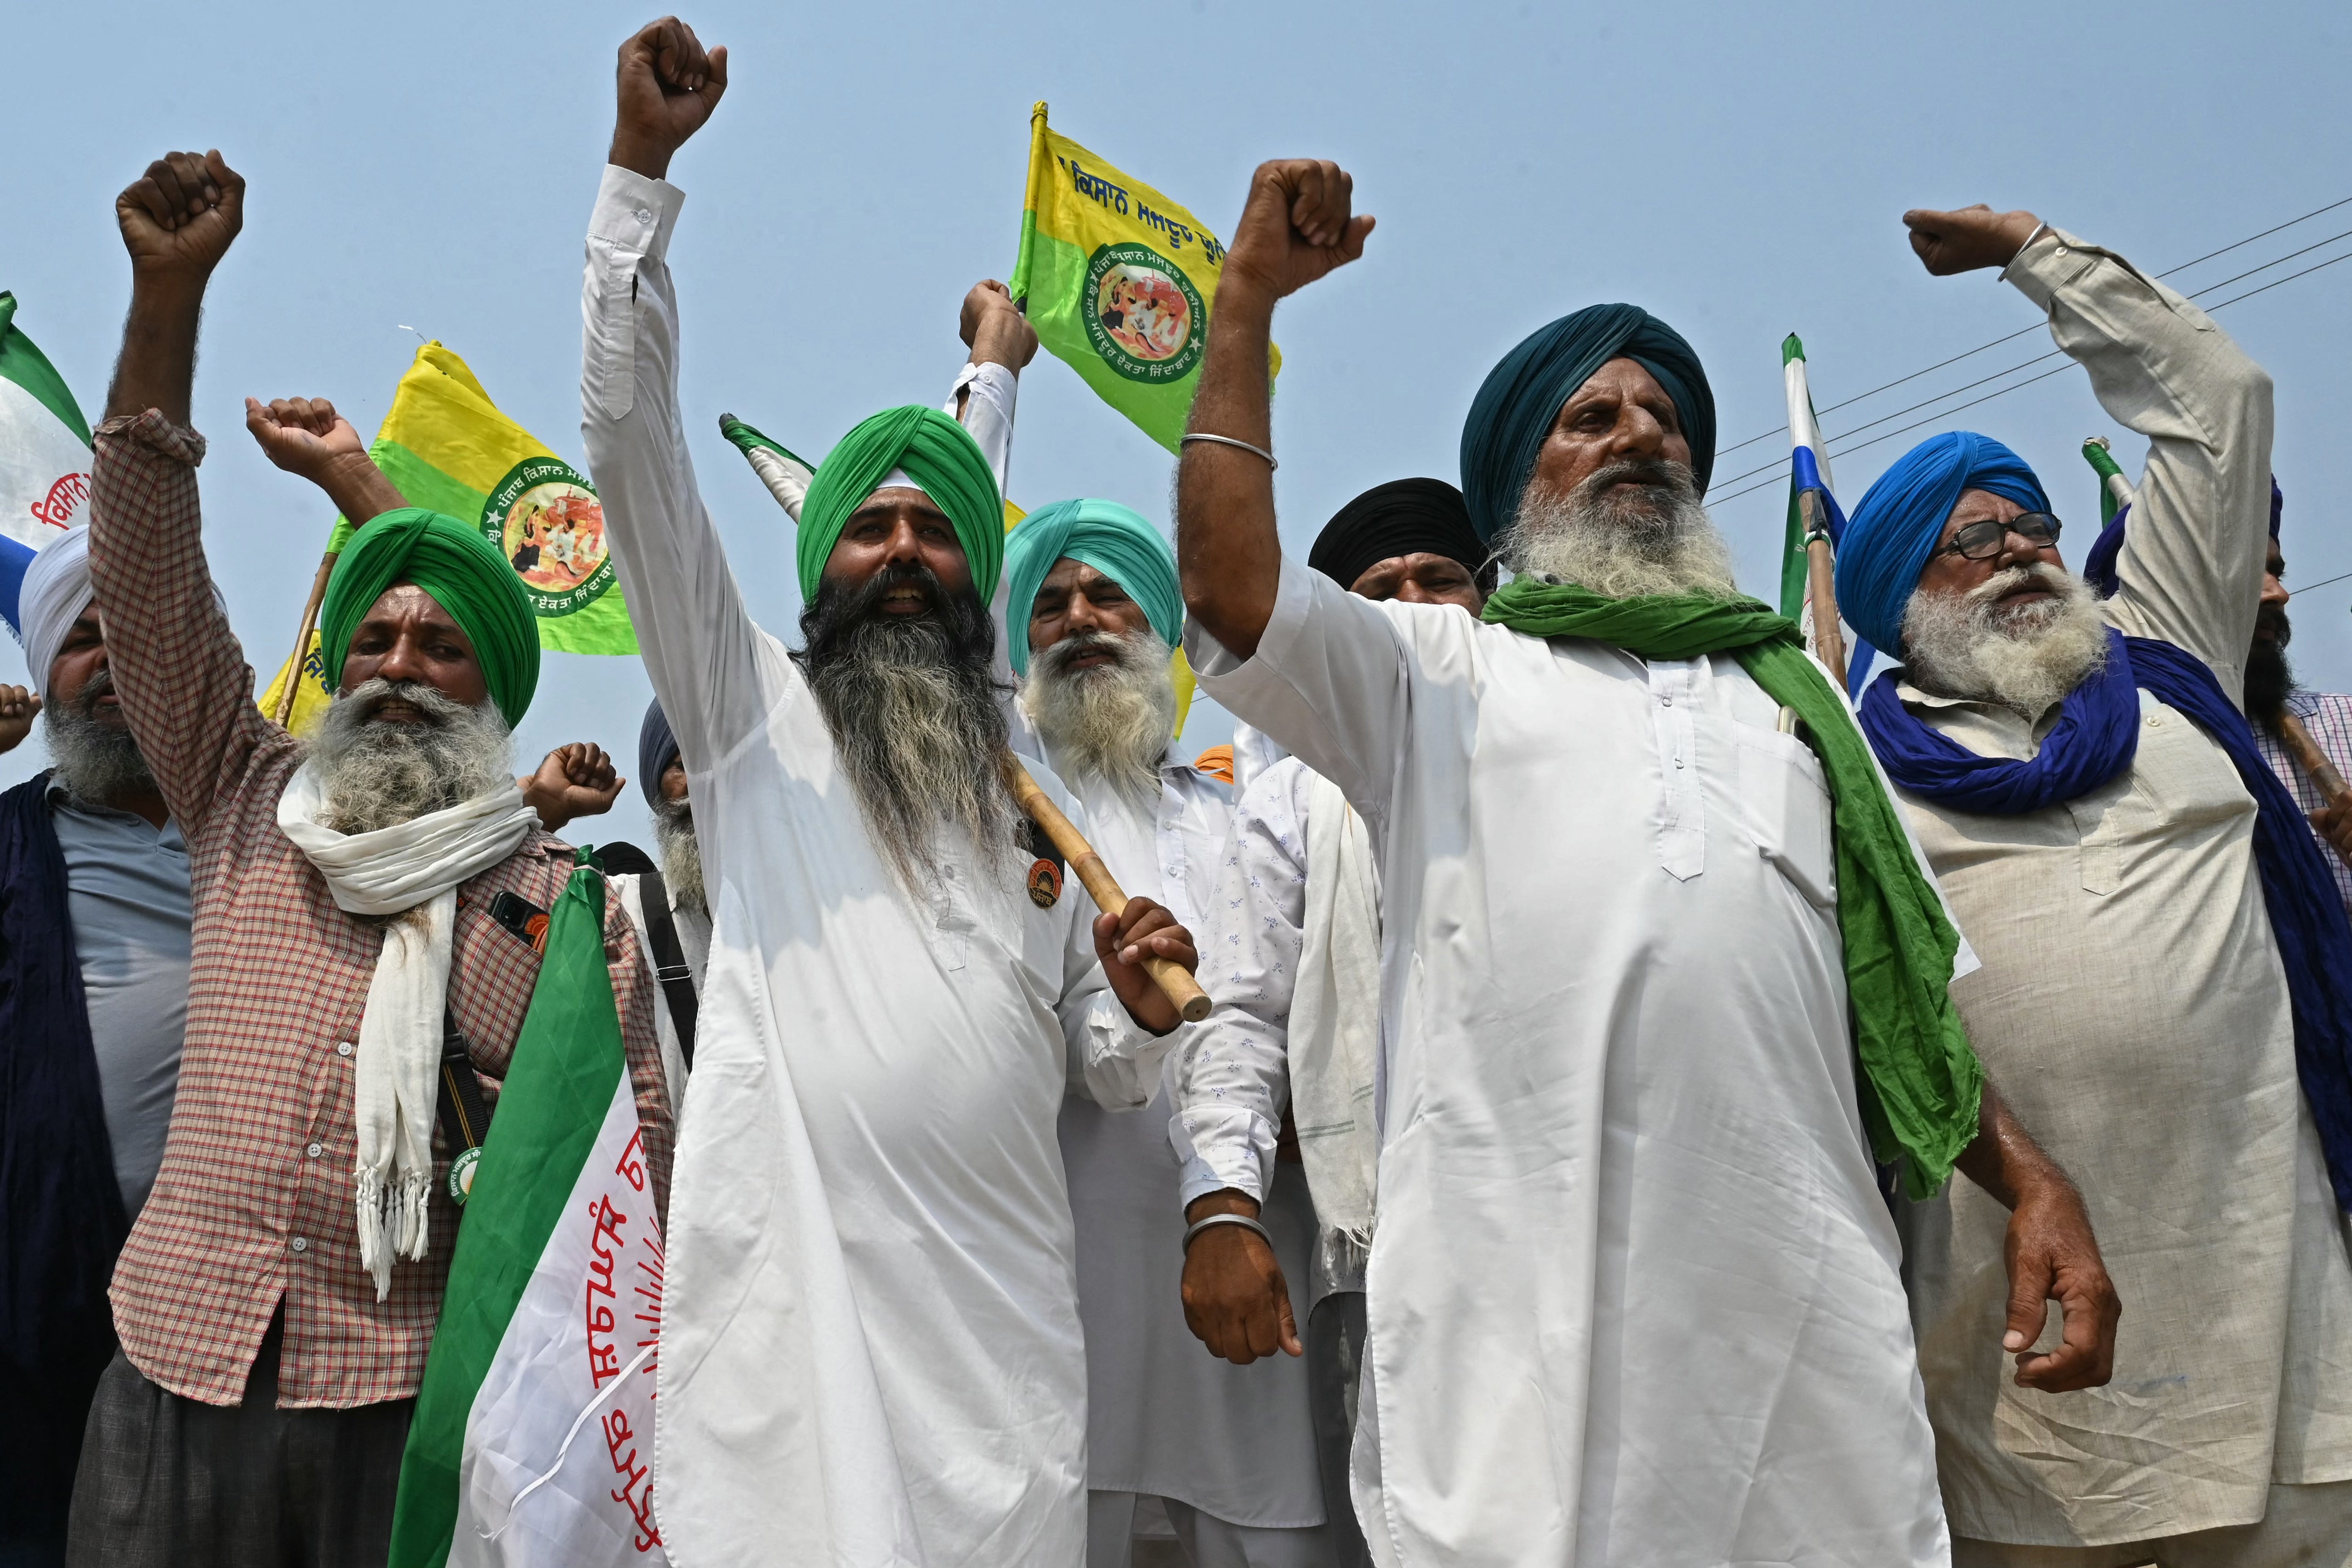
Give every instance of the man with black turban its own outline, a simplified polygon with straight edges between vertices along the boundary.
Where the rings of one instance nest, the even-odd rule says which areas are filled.
[[[314,736],[299,742],[256,708],[252,673],[210,586],[195,473],[205,441],[187,425],[197,327],[205,283],[241,225],[244,183],[215,154],[171,153],[121,195],[115,207],[135,279],[108,417],[97,432],[89,541],[89,570],[117,700],[186,848],[194,901],[179,1088],[160,1169],[111,1278],[120,1352],[98,1384],[69,1523],[71,1563],[274,1563],[383,1561],[411,1408],[439,1318],[458,1216],[448,1176],[475,1119],[436,1114],[444,1084],[504,1076],[541,968],[530,930],[571,879],[573,851],[546,833],[511,770],[509,731],[530,705],[540,672],[536,619],[512,569],[473,524],[404,503],[342,422],[320,431],[248,403],[248,424],[274,462],[316,478],[359,530],[340,557],[320,608],[320,652],[338,693]],[[651,1019],[648,966],[617,908],[604,927],[614,998],[657,1204],[667,1201],[671,1124]]]
[[[1513,349],[1479,391],[1463,437],[1463,482],[1472,524],[1514,574],[1473,621],[1446,606],[1369,603],[1281,557],[1273,501],[1265,353],[1276,300],[1358,256],[1371,220],[1350,215],[1349,178],[1330,163],[1262,164],[1227,257],[1179,480],[1180,557],[1203,687],[1336,784],[1368,827],[1382,897],[1375,1188],[1354,1499],[1377,1563],[1943,1563],[1947,1541],[1889,1213],[1875,1186],[1873,1152],[1924,1195],[1960,1163],[2017,1203],[2011,1349],[2024,1350],[2051,1295],[2064,1301],[2068,1342],[2023,1364],[2028,1380],[2064,1387],[2100,1378],[2112,1324],[2079,1199],[2000,1110],[1944,992],[1965,952],[1843,700],[1786,621],[1736,595],[1725,547],[1698,501],[1712,459],[1713,405],[1690,346],[1638,307],[1601,305],[1559,320]],[[1271,1326],[1253,1313],[1220,1327],[1229,1353],[1271,1349]],[[1202,1212],[1249,1201],[1230,1191],[1198,1200]]]
[[[713,927],[682,1128],[679,1198],[667,1230],[660,1389],[662,1532],[679,1561],[1076,1564],[1085,1551],[1087,1391],[1071,1209],[1055,1121],[1066,1088],[1140,1108],[1180,1019],[1139,963],[1149,952],[1191,966],[1190,936],[1148,897],[1098,920],[1012,803],[991,614],[1005,549],[999,474],[967,426],[938,409],[906,405],[858,422],[815,469],[798,519],[803,647],[791,649],[752,620],[695,483],[677,406],[678,313],[665,253],[683,196],[663,175],[724,91],[728,58],[667,18],[623,45],[614,137],[591,224],[583,292],[583,430],[641,648],[688,774]],[[1002,433],[1035,335],[1000,289],[982,285],[966,299],[969,414]],[[1037,783],[1067,813],[1085,816],[1041,763]]]
[[[1958,1563],[2015,1568],[2352,1563],[2352,1269],[2342,1208],[2352,1205],[2352,925],[2301,805],[2272,771],[2239,704],[2263,584],[2272,497],[2272,378],[2210,316],[2120,257],[2018,210],[1907,212],[1912,248],[1934,276],[1990,269],[2032,304],[2110,416],[2150,442],[2135,500],[2074,574],[2063,564],[2055,508],[2026,459],[1993,437],[1960,430],[1932,436],[1895,460],[1853,508],[1836,562],[1841,614],[1876,647],[1903,659],[1856,696],[1863,723],[1984,963],[1953,991],[1976,1046],[2083,1191],[2128,1313],[2110,1388],[2059,1402],[2011,1384],[1984,1339],[2010,1308],[1998,1279],[2005,1216],[1963,1188],[1908,1214],[1907,1279]]]

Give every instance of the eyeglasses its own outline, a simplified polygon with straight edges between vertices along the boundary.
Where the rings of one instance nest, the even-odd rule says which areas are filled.
[[[2038,549],[2056,542],[2062,529],[2061,520],[2048,511],[2026,511],[2005,522],[1986,518],[1962,526],[1950,542],[1931,554],[1957,553],[1968,560],[1982,561],[1995,558],[2003,552],[2008,535],[2012,533]]]

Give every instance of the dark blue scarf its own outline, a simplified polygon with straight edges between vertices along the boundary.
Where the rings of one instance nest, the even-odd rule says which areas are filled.
[[[2030,762],[1977,756],[1904,708],[1892,669],[1871,685],[1859,706],[1862,724],[1891,780],[1909,791],[1954,810],[1991,815],[2019,815],[2070,800],[2119,775],[2132,764],[2138,738],[2138,688],[2189,718],[2225,751],[2258,809],[2252,839],[2264,899],[2290,990],[2300,1080],[2314,1114],[2339,1206],[2352,1210],[2352,925],[2301,808],[2259,752],[2252,730],[2203,661],[2164,641],[2124,636],[2111,629],[2107,665],[2064,699],[2057,724]]]
[[[106,1289],[128,1226],[113,1164],[68,908],[66,866],[49,816],[47,773],[0,795],[0,1349],[25,1376],[60,1390],[92,1381],[111,1357],[115,1342]]]

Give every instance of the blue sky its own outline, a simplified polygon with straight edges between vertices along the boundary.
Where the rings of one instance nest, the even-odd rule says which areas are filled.
[[[755,611],[780,631],[797,615],[788,524],[715,429],[729,410],[814,455],[874,407],[940,394],[961,360],[955,310],[968,284],[1013,264],[1031,101],[1050,100],[1055,126],[1229,232],[1255,163],[1274,154],[1338,158],[1381,223],[1362,262],[1286,304],[1276,328],[1286,356],[1276,416],[1285,536],[1296,549],[1351,494],[1408,473],[1454,479],[1461,416],[1486,369],[1528,330],[1586,302],[1627,298],[1676,323],[1709,366],[1726,447],[1780,424],[1779,341],[1801,331],[1824,405],[2033,322],[2031,306],[1988,274],[1931,280],[1908,254],[1898,216],[1909,205],[2025,207],[2158,271],[2352,194],[2352,9],[2340,5],[1584,5],[1462,3],[1423,7],[1176,0],[1158,7],[712,5],[688,14],[706,42],[731,46],[730,96],[672,172],[688,196],[673,255],[685,311],[685,400],[704,484]],[[204,468],[207,546],[235,620],[264,673],[282,658],[331,515],[313,492],[265,464],[240,427],[244,395],[329,395],[370,434],[417,342],[404,322],[455,347],[509,415],[576,459],[580,243],[610,129],[614,50],[647,16],[634,6],[421,4],[392,7],[39,6],[13,16],[5,143],[15,150],[0,285],[93,416],[101,401],[129,287],[110,198],[163,149],[217,144],[251,182],[247,230],[214,285],[194,406],[214,449]],[[2340,497],[2352,480],[2352,261],[2221,310],[2218,320],[2274,374],[2292,575],[2308,583],[2352,570]],[[1021,501],[1104,494],[1165,519],[1171,459],[1045,356],[1027,375],[1011,490]],[[2081,437],[2109,433],[2134,473],[2141,456],[2071,371],[1836,463],[1848,501],[1915,438],[1964,426],[2000,435],[2036,463],[2067,522],[2074,563],[2096,516]],[[635,660],[551,656],[521,749],[591,738],[628,755],[648,688]],[[2352,581],[2298,600],[2296,657],[2309,685],[2352,687]],[[1749,586],[1769,594],[1783,502],[1778,488],[1718,504]],[[1824,420],[1834,433],[2046,350],[2034,334]],[[2352,227],[2350,205],[2173,279],[2192,289]],[[646,837],[634,789],[606,826],[579,837]],[[0,761],[1,784],[42,765],[38,739]],[[1762,441],[1719,464],[1724,479],[1780,453]],[[0,638],[0,681],[23,679],[21,653]],[[2347,249],[2338,243],[2214,298]]]

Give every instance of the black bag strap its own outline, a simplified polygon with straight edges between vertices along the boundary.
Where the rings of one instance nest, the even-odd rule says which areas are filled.
[[[470,1058],[470,1047],[449,1009],[445,1005],[445,1036],[439,1068],[438,1121],[452,1159],[449,1181],[450,1197],[462,1207],[469,1194],[472,1169],[477,1163],[491,1113]]]
[[[657,870],[639,872],[638,894],[655,967],[653,972],[662,990],[679,1044],[682,1060],[689,1072],[693,1067],[698,1000],[667,899],[667,887]]]

